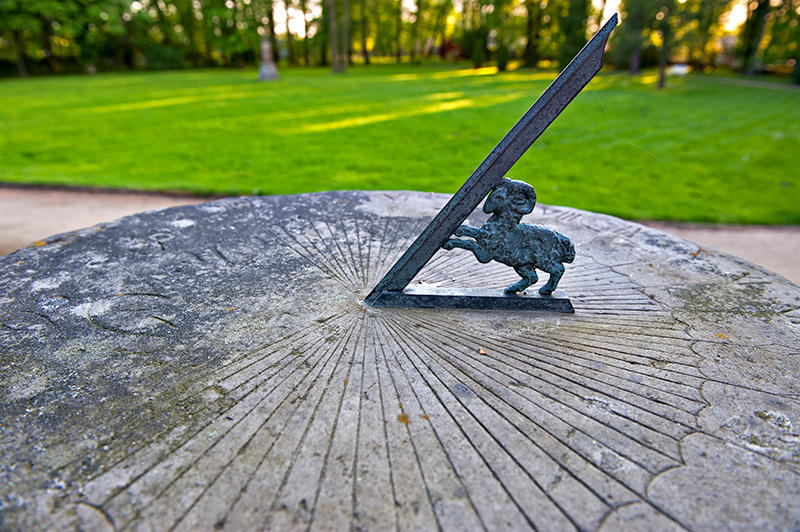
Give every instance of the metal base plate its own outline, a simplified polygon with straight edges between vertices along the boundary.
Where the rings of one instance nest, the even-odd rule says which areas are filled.
[[[562,290],[557,290],[549,296],[540,295],[537,289],[532,289],[527,293],[512,295],[506,294],[500,289],[456,289],[451,287],[441,288],[426,286],[410,286],[402,291],[383,291],[372,304],[378,307],[451,308],[481,310],[547,311],[555,312],[574,313],[574,309],[570,300]]]

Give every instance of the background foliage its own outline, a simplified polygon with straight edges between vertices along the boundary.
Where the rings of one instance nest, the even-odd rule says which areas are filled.
[[[476,67],[493,60],[503,70],[510,59],[522,58],[527,66],[562,66],[574,55],[599,24],[607,0],[468,0],[0,0],[0,73],[24,75],[31,73],[253,65],[258,61],[260,38],[269,36],[281,64],[334,65],[340,71],[353,62],[423,61],[435,56],[470,59]],[[753,0],[746,4],[747,18],[734,39],[721,39],[728,10],[744,0],[621,0],[620,11],[624,22],[609,43],[617,66],[636,72],[644,66],[672,61],[687,61],[700,70],[723,62],[749,74],[766,69],[793,76],[800,83],[800,0]]]

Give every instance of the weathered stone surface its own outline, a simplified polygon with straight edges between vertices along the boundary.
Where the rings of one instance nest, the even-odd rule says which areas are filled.
[[[613,217],[541,205],[529,219],[570,235],[578,254],[559,285],[573,300],[575,315],[365,308],[360,301],[442,204],[446,196],[415,193],[329,193],[290,197],[241,198],[145,213],[74,233],[59,235],[0,259],[0,528],[175,529],[373,529],[608,529],[800,528],[800,288],[757,266]],[[465,250],[438,253],[413,282],[420,285],[502,289],[517,277],[509,267],[477,264]]]

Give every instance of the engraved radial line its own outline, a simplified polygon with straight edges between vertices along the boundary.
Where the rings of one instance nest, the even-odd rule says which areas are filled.
[[[648,388],[658,390],[660,393],[664,393],[681,400],[690,402],[696,405],[704,404],[700,399],[700,395],[688,396],[678,392],[681,390],[692,389],[699,395],[699,387],[705,380],[695,375],[686,374],[668,369],[658,370],[668,374],[682,375],[686,378],[697,382],[695,387],[684,381],[676,380],[678,377],[671,378],[663,377],[656,377],[651,373],[639,372],[632,368],[610,364],[607,365],[632,373],[636,373],[652,379],[667,383],[672,386],[657,387],[643,383],[638,383]],[[584,359],[590,362],[599,358],[606,360],[620,360],[619,358],[605,355],[600,352],[594,351],[587,348],[578,348],[570,345],[574,349],[570,353],[570,356],[574,354],[575,358]],[[564,353],[551,347],[526,342],[526,345],[536,345],[536,348],[551,352]],[[553,346],[566,349],[567,346],[553,341]],[[655,401],[670,404],[662,400],[652,399]],[[585,357],[581,356],[582,352],[590,356]],[[687,412],[695,414],[695,411],[685,410]],[[629,355],[634,356],[633,352]],[[630,362],[627,363],[634,365]]]
[[[266,344],[258,347],[235,359],[221,368],[227,370],[218,377],[215,382],[220,383],[243,371],[244,371],[268,357],[276,351],[279,343],[284,344],[290,341],[303,341],[307,338],[317,333],[320,328],[338,328],[339,324],[347,318],[352,319],[351,317],[343,314],[337,314],[327,320],[319,325],[301,329],[271,344]],[[265,351],[271,348],[273,351],[263,356],[255,358],[250,357],[261,351]],[[237,363],[244,364],[244,366],[231,368],[232,365]],[[302,346],[309,344],[299,344]]]
[[[424,485],[430,507],[437,524],[437,529],[442,530],[441,519],[436,509],[431,491],[430,481],[431,471],[426,476],[426,470],[422,464],[422,460],[410,428],[410,424],[404,422],[405,431],[412,446],[412,449],[416,464]],[[388,330],[385,330],[383,335],[384,340],[381,344],[381,350],[388,377],[392,384],[396,397],[400,400],[401,396],[398,384],[398,378],[392,370],[384,345],[396,344],[396,339],[392,337]],[[463,489],[463,485],[451,465],[450,470],[459,484]],[[439,442],[439,451],[445,456],[447,456],[446,451],[441,446],[441,442]],[[383,325],[383,317],[377,316],[377,322]],[[394,357],[395,364],[399,364],[395,355]],[[472,511],[477,517],[477,513],[472,506]],[[424,408],[420,406],[424,413]]]
[[[437,442],[455,475],[458,482],[465,491],[467,500],[472,510],[475,514],[483,530],[488,530],[484,518],[478,510],[474,503],[472,495],[466,485],[462,474],[453,462],[453,459],[442,441],[438,431],[433,423],[430,424]],[[420,406],[425,415],[429,415],[424,403],[420,398],[407,372],[398,358],[397,353],[393,352],[393,357],[403,376],[405,381],[408,385],[412,395]],[[402,352],[411,363],[408,353],[403,348],[397,336],[392,336],[392,340],[398,347],[397,351]],[[446,408],[437,395],[437,398],[442,406],[446,412]],[[381,323],[385,326],[385,319],[381,318]],[[467,436],[462,430],[461,432],[463,436]]]
[[[278,436],[273,437],[268,433],[266,426],[260,427],[258,434],[263,438],[273,438],[258,460],[252,460],[257,463],[229,504],[227,515],[234,520],[247,514],[246,509],[234,512],[243,502],[250,506],[250,511],[262,513],[257,509],[264,508],[263,499],[267,494],[262,490],[268,487],[263,485],[265,480],[267,459],[281,439],[289,438],[285,425],[276,431]],[[283,423],[287,424],[293,419],[304,402],[305,395],[318,388],[323,373],[330,372],[328,383],[333,377],[336,369],[344,353],[343,346],[348,343],[353,333],[353,325],[357,321],[353,319],[346,333],[340,336],[338,341],[328,347],[324,355],[325,360],[320,359],[314,366],[311,371],[319,369],[313,380],[303,387],[304,392],[299,389],[299,384],[285,397],[280,406],[284,404],[288,397],[295,396],[294,405],[283,414]],[[326,389],[322,389],[311,413],[303,435],[307,431]],[[294,445],[294,451],[290,453],[290,460],[296,459],[296,452],[303,438]],[[241,528],[253,528],[253,524],[245,525],[240,523]],[[274,488],[273,501],[279,492],[279,488]],[[259,480],[259,484],[251,489],[254,480]],[[291,470],[291,462],[284,472]],[[244,494],[248,494],[248,500],[243,499]],[[259,500],[249,500],[257,496]],[[338,358],[333,360],[338,351]],[[310,371],[307,376],[311,375]]]
[[[427,504],[422,510],[429,512],[431,517],[436,524],[436,528],[441,531],[442,527],[438,516],[435,512],[429,486],[425,479],[415,444],[407,425],[403,424],[402,432],[404,431],[412,447],[413,463],[412,467],[399,467],[402,463],[402,453],[397,452],[393,459],[392,444],[398,442],[399,438],[389,438],[389,418],[386,411],[386,401],[390,401],[391,391],[394,391],[395,404],[399,403],[399,391],[390,370],[384,346],[390,339],[376,326],[380,318],[376,318],[373,323],[376,363],[376,370],[379,386],[379,393],[381,400],[382,423],[386,447],[387,464],[392,484],[393,501],[399,501],[401,496],[406,496],[410,490],[407,486],[402,486],[399,491],[397,487],[403,478],[407,478],[415,465],[414,471],[421,482],[408,482],[411,487],[422,485]],[[400,512],[393,509],[398,530],[401,530],[401,516],[406,519],[411,515],[418,515],[420,512]],[[387,380],[385,389],[381,374],[385,372]],[[380,353],[381,359],[377,360],[378,353]],[[381,368],[380,361],[384,362]],[[406,529],[413,528],[407,525]]]
[[[384,245],[387,240],[388,229],[390,218],[387,217],[383,225],[383,229],[380,234],[379,239],[379,244],[375,259],[375,264],[372,270],[372,275],[376,275],[379,274],[382,268],[383,261]],[[373,277],[370,275],[369,280],[370,286],[373,281]],[[400,224],[396,224],[395,231],[396,234]]]
[[[278,501],[289,481],[292,472],[300,456],[300,452],[307,440],[308,435],[317,417],[319,409],[328,393],[337,374],[337,368],[339,368],[348,349],[341,349],[341,352],[316,403],[303,432],[291,456],[289,465],[286,469],[279,485],[272,498],[272,503],[268,505],[272,514],[278,507]],[[320,487],[325,471],[336,430],[336,426],[347,387],[344,384],[337,404],[337,413],[334,419],[334,424],[329,437],[326,451],[323,460],[321,469],[317,477],[317,490]],[[358,321],[358,330],[355,334],[355,341],[352,345],[349,339],[344,346],[355,345],[352,355],[354,359],[357,345],[363,326],[363,319]],[[345,378],[345,382],[349,379],[352,364],[348,364]],[[273,525],[268,522],[269,516],[268,514],[261,528]],[[315,503],[319,493],[317,492],[314,503]],[[277,529],[283,529],[279,525]]]
[[[538,394],[567,410],[575,413],[581,418],[592,420],[603,428],[620,436],[625,440],[633,442],[637,445],[647,449],[667,459],[673,463],[676,459],[661,451],[643,443],[633,440],[626,434],[620,430],[592,416],[588,416],[579,411],[555,397],[537,388],[531,388]],[[512,389],[510,393],[519,396],[526,402],[550,416],[556,415],[517,391]],[[629,455],[609,445],[605,444],[609,448],[614,449],[617,453],[646,470],[652,471],[652,467],[646,465]],[[563,418],[560,420],[577,431],[594,439],[601,439]],[[506,387],[503,383],[493,378],[477,367],[463,362],[477,372],[482,374],[488,379],[495,382],[499,386]],[[551,433],[534,419],[515,408],[521,414],[546,432]],[[471,348],[463,345],[465,353],[460,353],[462,362],[465,356],[469,358],[474,359],[469,353]],[[494,371],[515,381],[518,379],[497,368],[490,368]],[[554,438],[558,439],[556,435],[551,434]],[[508,402],[502,399],[503,402]]]
[[[597,383],[603,386],[608,386],[624,393],[640,397],[649,403],[656,403],[694,416],[696,412],[686,410],[678,406],[636,391],[640,388],[644,388],[679,397],[681,397],[660,387],[655,387],[643,382],[636,382],[637,386],[626,387],[600,378],[601,374],[626,384],[627,382],[623,377],[608,371],[598,370],[589,365],[584,365],[573,361],[573,359],[584,360],[572,352],[559,351],[548,347],[541,347],[539,351],[533,351],[535,358],[539,361],[549,366],[557,368],[568,374],[575,375]],[[492,344],[508,351],[511,358],[525,365],[536,367],[528,361],[530,353],[502,343],[489,340]],[[560,377],[586,388],[608,396],[610,394],[587,384],[580,383],[561,374]],[[651,380],[656,381],[663,380],[648,373],[637,373]],[[623,402],[631,404],[638,409],[649,411],[640,405],[615,397]],[[568,366],[572,365],[585,369],[587,373],[581,373],[564,365]],[[630,370],[619,370],[629,374],[638,372]],[[543,370],[549,373],[559,375],[551,370]],[[514,356],[510,353],[517,353],[520,357]],[[552,360],[557,360],[561,364],[556,364]]]
[[[313,525],[318,502],[320,497],[320,492],[327,475],[329,468],[329,462],[339,428],[339,421],[342,416],[342,409],[348,390],[348,386],[353,367],[360,347],[362,354],[362,379],[361,383],[363,383],[363,372],[365,352],[364,344],[365,322],[363,318],[359,320],[359,330],[352,345],[353,352],[350,364],[347,364],[347,368],[336,412],[328,441],[327,447],[317,479],[317,485],[311,509],[311,514],[308,526],[309,531]],[[353,451],[356,457],[357,455],[358,443],[356,439]],[[355,477],[351,477],[351,481],[355,484]],[[360,393],[358,399],[359,403],[358,407],[360,410]],[[354,509],[354,508],[348,513],[351,517]],[[347,432],[349,429],[344,429],[339,432]],[[358,433],[358,425],[355,432]]]
[[[375,376],[377,384],[378,398],[378,403],[380,407],[380,424],[383,428],[384,445],[382,447],[385,451],[385,470],[387,471],[392,495],[392,503],[390,506],[396,530],[401,530],[396,508],[397,495],[395,489],[395,482],[392,470],[391,464],[389,440],[387,429],[386,414],[384,406],[383,387],[381,379],[381,373],[378,366],[378,344],[377,340],[378,334],[376,323],[374,319],[367,318],[368,330],[368,337],[372,345],[371,353],[372,353],[371,361],[375,366]],[[354,490],[353,494],[355,512],[359,511],[356,505],[356,489],[359,477],[355,476]]]
[[[314,249],[319,255],[323,261],[329,264],[334,271],[337,267],[341,275],[348,280],[349,286],[353,286],[357,285],[357,281],[355,277],[351,277],[347,272],[343,263],[347,264],[343,256],[341,263],[329,244],[330,239],[336,241],[332,233],[327,239],[322,235],[314,223],[309,223],[309,225],[327,250],[327,253],[317,247],[308,234],[303,233],[303,237],[312,245]],[[329,232],[331,227],[328,226]]]
[[[580,348],[591,354],[595,354],[598,349],[610,354],[603,354],[602,357],[632,363],[627,359],[612,355],[613,354],[626,356],[638,360],[646,360],[648,364],[652,362],[666,361],[657,357],[644,352],[635,352],[614,348],[613,335],[606,336],[598,331],[594,338],[602,336],[608,341],[602,344],[592,343],[581,343],[581,334],[576,332],[572,339],[560,335],[554,332],[549,333],[548,340],[559,347],[572,349]],[[649,351],[670,357],[665,360],[671,364],[695,369],[695,365],[673,359],[677,353],[648,346]],[[529,337],[519,339],[520,342],[530,345],[541,346],[541,340],[536,340]],[[668,369],[671,373],[695,379],[700,377],[696,374],[683,372],[673,369]],[[681,380],[675,380],[675,384],[681,384]],[[698,358],[693,353],[690,358]],[[677,355],[684,359],[687,355]]]
[[[537,441],[529,437],[525,431],[518,427],[510,420],[506,416],[489,405],[494,410],[502,417],[510,423],[522,434],[531,439],[532,443],[539,448],[557,464],[558,464],[569,474],[595,495],[599,500],[606,500],[600,495],[590,486],[574,473],[570,469],[559,462],[543,448],[538,445]],[[608,473],[597,467],[589,457],[585,457],[586,463],[590,465],[601,474],[609,478],[623,486],[633,493],[637,493],[639,491],[626,483],[623,479],[610,476]],[[565,442],[547,430],[540,426],[535,421],[530,420],[546,433],[557,440],[562,445],[566,447],[579,456],[583,456],[583,453],[573,448]],[[496,398],[510,408],[519,412],[517,408],[509,404],[495,394],[473,378],[465,373],[464,374],[473,382],[488,392],[490,396],[498,397]],[[422,346],[436,358],[441,358],[435,350],[426,346]],[[656,508],[656,506],[645,500],[643,501]],[[438,376],[438,372],[431,370],[433,374]],[[663,512],[668,516],[670,514]],[[641,495],[644,496],[643,490]],[[452,364],[448,364],[453,368]],[[448,371],[452,376],[452,372]]]
[[[356,255],[353,250],[351,243],[351,238],[348,234],[346,225],[342,219],[336,216],[336,221],[342,228],[342,233],[344,237],[346,246],[349,253],[349,260],[347,260],[348,265],[350,265],[356,279],[356,281],[359,276],[359,274],[356,262]],[[360,243],[359,246],[360,249]]]
[[[456,401],[461,407],[463,414],[482,430],[481,436],[490,440],[503,451],[506,460],[521,473],[539,490],[538,494],[549,501],[553,508],[566,520],[578,528],[566,512],[554,501],[538,482],[506,447],[503,443],[494,436],[492,432],[478,416],[454,394],[451,389],[427,363],[417,354],[417,350],[413,349],[410,342],[427,349],[418,342],[411,340],[411,336],[406,337],[399,333],[400,329],[394,329],[393,337],[399,342],[402,337],[407,348],[401,350],[439,402],[444,410],[452,421],[456,425],[472,448],[495,479],[505,495],[512,502],[526,522],[532,529],[537,529],[535,522],[522,506],[517,497],[506,484],[501,477],[512,475],[505,467],[506,474],[498,473],[465,428],[463,422],[458,420],[456,416],[448,405],[451,401],[445,401],[420,368],[411,358],[410,353],[414,353],[416,358],[440,384]],[[390,320],[383,319],[383,325],[388,329],[392,328],[386,323]],[[499,454],[493,458],[499,458]]]
[[[293,246],[289,245],[288,247],[307,261],[325,273],[326,273],[345,287],[349,289],[353,282],[348,279],[339,277],[338,274],[327,266],[319,264],[305,254],[299,251]],[[304,248],[300,242],[288,233],[286,234],[310,255],[310,252]]]
[[[350,261],[348,261],[346,256],[339,243],[339,238],[333,237],[338,233],[334,233],[333,229],[327,219],[323,221],[325,223],[332,237],[333,242],[339,253],[343,263],[352,274],[353,284],[356,285],[357,273],[354,269]],[[346,230],[342,230],[342,234],[347,240]],[[339,221],[337,217],[336,221]]]
[[[604,357],[631,363],[630,361],[619,356],[640,359],[644,359],[649,362],[667,362],[671,365],[693,368],[697,366],[675,359],[676,355],[683,359],[687,356],[668,351],[654,348],[649,350],[653,353],[658,353],[666,358],[660,358],[644,352],[634,352],[622,349],[616,349],[611,345],[599,345],[591,343],[582,343],[576,338],[574,343],[553,333],[552,338],[552,344],[560,347],[580,350],[589,354],[594,354],[599,350],[604,353]],[[669,368],[667,371],[695,381],[704,379],[696,374],[684,372]],[[680,380],[670,380],[670,382],[682,388],[689,389],[696,393],[696,388],[691,386]],[[688,396],[675,392],[671,393],[697,403],[700,396]],[[696,355],[692,354],[691,357],[697,359]]]
[[[176,471],[177,475],[172,478],[165,486],[161,486],[153,497],[136,511],[136,515],[132,516],[123,526],[127,526],[128,523],[143,511],[147,510],[150,505],[160,499],[171,486],[182,479],[186,472],[190,470],[225,438],[241,423],[260,405],[264,403],[280,383],[274,386],[253,405],[243,413],[235,423],[226,429],[224,431],[219,438],[217,438],[203,449],[199,455],[192,458],[188,465],[182,467]],[[246,409],[248,405],[240,400],[230,409],[226,412],[229,414],[238,407],[243,405]],[[224,416],[224,412],[217,417],[217,420],[223,420],[233,416]],[[162,514],[166,512],[164,508],[158,513]],[[219,421],[220,424],[225,425],[225,421]],[[184,446],[194,440],[188,440]],[[223,467],[223,469],[231,463],[230,462]],[[185,493],[182,497],[186,497]],[[178,511],[178,508],[173,509]]]
[[[364,284],[365,288],[369,285],[371,272],[371,259],[372,261],[371,252],[372,244],[375,232],[375,224],[373,219],[370,219],[369,226],[369,230],[367,233],[367,248],[365,265],[364,276]]]
[[[514,503],[517,508],[532,528],[537,528],[532,518],[522,508],[517,498],[504,483],[497,472],[493,469],[486,458],[478,449],[476,445],[466,432],[447,406],[447,402],[443,400],[410,357],[409,353],[417,353],[409,344],[406,344],[407,350],[401,350],[408,358],[410,363],[417,371],[452,419],[476,453],[481,459],[507,495]],[[472,418],[495,443],[503,450],[505,454],[527,477],[539,491],[553,506],[557,511],[577,529],[581,528],[553,497],[542,486],[506,447],[462,401],[456,397],[445,383],[439,378],[442,385]],[[400,334],[399,328],[391,332],[392,328],[386,319],[381,319],[382,323],[397,342],[401,337],[407,341],[411,341],[431,353],[431,349],[413,340],[411,334]],[[540,448],[536,443],[532,442],[544,455],[548,454]],[[426,364],[424,364],[435,377],[436,373]],[[489,404],[484,403],[487,407],[491,408]],[[422,364],[421,359],[417,356]]]
[[[361,239],[360,234],[360,220],[355,218],[354,225],[356,230],[357,248],[358,255],[361,268],[361,277],[364,287],[366,287],[367,281],[366,272],[367,274],[367,268],[365,264],[363,256]]]
[[[402,243],[398,242],[390,261],[386,261],[391,264],[395,263],[407,249],[411,241],[415,238],[413,235],[417,234],[420,229],[424,227],[427,222],[426,220],[418,220],[413,229],[409,231],[407,236],[402,240]],[[389,258],[387,254],[387,259]]]
[[[518,358],[511,355],[511,352],[516,353],[524,357],[529,357],[530,353],[520,350],[513,345],[516,343],[521,343],[539,350],[533,353],[539,357],[537,359],[551,366],[561,367],[542,359],[542,357],[550,358],[566,362],[568,357],[570,359],[569,363],[580,367],[584,367],[593,372],[605,373],[611,377],[619,378],[610,373],[596,370],[590,366],[586,366],[571,361],[572,358],[584,359],[571,352],[567,358],[566,351],[557,351],[548,346],[535,342],[529,338],[515,338],[501,337],[497,342],[483,338],[478,338],[467,333],[452,333],[447,336],[451,339],[459,340],[465,336],[471,339],[476,345],[482,343],[486,344],[490,343],[504,350],[510,351],[509,356],[523,364],[528,365],[554,375],[559,375],[549,370],[531,364],[524,358]],[[618,386],[578,373],[572,370],[561,368],[564,371],[598,382],[602,382],[614,388],[642,397],[646,400],[665,405],[688,414],[695,416],[697,412],[682,409],[682,408],[649,396],[640,394],[626,388],[622,388]],[[660,388],[656,388],[643,383],[642,386],[683,399],[691,401],[702,407],[702,404],[693,399],[688,398],[676,393]],[[447,328],[440,324],[438,328],[434,329],[425,325],[421,326],[435,334],[442,335]],[[655,380],[665,380],[643,372],[642,375]],[[581,386],[596,391],[605,395],[609,395],[591,387],[575,382]],[[645,410],[639,405],[632,405],[638,408]],[[587,362],[593,359],[586,358]],[[626,370],[633,373],[633,370]],[[694,429],[695,427],[686,427]],[[568,379],[572,382],[576,381]]]
[[[565,407],[576,412],[585,417],[591,417],[596,421],[621,434],[628,438],[630,437],[622,432],[621,428],[617,427],[610,422],[616,418],[626,419],[648,431],[658,434],[677,442],[678,438],[662,431],[644,424],[640,420],[631,418],[616,411],[612,411],[607,414],[607,421],[583,412],[578,406],[584,396],[574,391],[559,385],[536,374],[540,371],[545,374],[554,376],[563,379],[565,377],[554,374],[553,372],[537,366],[533,366],[535,372],[530,374],[530,377],[535,379],[550,386],[555,390],[559,390],[573,397],[577,400],[575,405],[571,404],[563,398],[558,398],[551,393],[545,391],[540,387],[537,389],[539,393],[559,403]],[[528,373],[523,369],[510,365],[506,362],[487,356],[487,358],[494,360],[506,367],[524,374]],[[612,400],[619,399],[612,397],[605,393],[595,390],[582,384],[578,384],[579,387],[595,391]],[[514,378],[501,368],[492,368],[510,378]],[[446,338],[457,342],[461,340],[457,335],[450,335]],[[502,352],[503,348],[499,344],[494,344],[498,352]],[[441,332],[431,330],[431,334],[441,337]],[[662,450],[647,446],[660,454],[664,454]],[[636,405],[635,405],[631,405],[642,411],[648,411]],[[467,355],[470,358],[474,359],[474,357]],[[485,338],[483,343],[486,343]]]
[[[297,235],[291,235],[291,238],[299,244],[307,253],[317,257],[317,261],[326,266],[330,272],[335,272],[338,276],[338,278],[343,280],[343,286],[348,287],[352,286],[354,282],[349,276],[346,270],[328,244],[328,240],[321,235],[314,224],[308,224],[328,251],[328,254],[319,249],[314,241],[307,234],[303,234],[304,238],[313,249],[313,252],[309,250],[307,246],[301,243]]]
[[[393,223],[394,229],[390,240],[388,237],[389,225],[390,218],[387,218],[385,223],[384,228],[380,241],[380,250],[377,258],[375,270],[376,276],[382,274],[385,267],[385,262],[391,252],[392,247],[386,244],[389,242],[396,243],[398,239],[398,234],[402,224],[396,221]]]
[[[586,374],[570,369],[563,369],[573,374],[581,376],[585,375],[593,381],[608,385],[616,389],[622,390],[626,393],[641,397],[649,403],[653,403],[690,416],[692,420],[696,420],[697,405],[701,404],[664,390],[660,387],[654,387],[642,382],[641,386],[661,394],[669,394],[679,402],[671,402],[647,393],[638,393],[637,386],[627,384],[623,374],[634,375],[641,375],[653,380],[662,380],[660,376],[630,370],[605,362],[606,368],[602,371],[593,369],[591,361],[604,360],[604,357],[600,356],[593,359],[588,357],[582,357],[578,351],[569,352],[569,361],[563,356],[565,353],[550,348],[532,352],[542,355],[536,359],[546,359],[545,363],[562,368],[566,365],[573,365],[586,370]],[[588,376],[599,374],[605,374],[623,384],[612,384],[602,379],[598,376]],[[530,353],[515,349],[512,351],[524,357]],[[693,409],[688,405],[682,404],[690,401],[695,405]],[[525,364],[529,364],[527,360],[513,357]],[[615,368],[620,375],[606,369],[609,368]],[[581,364],[575,361],[587,361],[587,364]],[[557,360],[558,364],[547,360]],[[686,427],[694,427],[693,424]]]
[[[317,227],[314,223],[309,224],[325,247],[328,252],[327,254],[330,258],[329,260],[333,261],[337,266],[342,275],[346,278],[350,279],[349,275],[345,270],[345,266],[339,258],[330,246],[329,241],[336,240],[332,232],[327,238],[322,236]],[[355,285],[355,278],[350,281]],[[330,226],[326,224],[326,225],[330,233]]]
[[[131,475],[131,479],[128,484],[118,489],[112,491],[103,501],[107,501],[118,493],[123,489],[135,482],[141,477],[146,474],[151,466],[142,467],[143,463],[150,461],[151,459],[142,456],[142,453],[149,453],[155,443],[159,445],[161,441],[172,437],[171,434],[176,433],[176,429],[171,431],[165,431],[160,434],[150,442],[143,445],[116,462],[104,472],[97,475],[90,480],[85,489],[88,495],[92,483],[101,482],[101,477],[106,474],[118,468],[121,464],[134,456],[139,456],[136,461],[136,468],[142,472]],[[184,442],[193,438],[213,422],[213,419],[195,432],[184,438]],[[180,446],[179,447],[157,460],[162,461],[178,450]],[[105,491],[100,487],[100,494]],[[281,360],[285,359],[289,355],[285,355]],[[119,483],[118,479],[113,482]]]
[[[182,524],[184,519],[197,507],[198,502],[216,489],[218,480],[228,472],[234,461],[242,455],[243,450],[247,450],[263,428],[269,423],[275,413],[285,402],[291,394],[291,388],[265,416],[263,420],[254,419],[258,424],[243,443],[238,446],[238,452],[232,453],[230,458],[214,475],[199,494],[194,498],[189,506],[178,517],[171,529],[175,528]],[[250,421],[250,417],[257,415],[257,410],[267,405],[273,394],[278,388],[298,371],[287,375],[276,384],[272,388],[260,401],[237,421],[236,425],[245,425],[244,431],[248,430],[251,423],[245,423],[245,419]],[[297,385],[302,384],[305,379],[312,373],[325,356],[325,352],[321,351],[321,356],[308,370]],[[317,348],[304,359],[303,363],[314,357],[320,350]],[[216,451],[214,460],[221,459],[220,453]],[[214,505],[209,504],[200,509],[209,508]],[[214,443],[220,442],[225,434]],[[186,497],[185,491],[182,498]],[[221,498],[218,494],[217,501]]]
[[[356,491],[358,476],[359,446],[360,442],[362,414],[362,399],[364,391],[364,383],[367,358],[366,351],[367,338],[369,335],[369,322],[365,316],[363,326],[366,331],[363,343],[361,369],[361,376],[359,385],[358,402],[358,411],[356,424],[355,447],[355,453],[351,475],[352,481],[351,504],[351,530],[355,530],[354,521],[353,517],[356,513],[357,509],[356,502]]]
[[[492,397],[530,422],[560,446],[583,458],[586,464],[590,465],[599,474],[610,479],[624,487],[632,493],[636,493],[640,491],[628,485],[621,479],[615,477],[597,466],[589,456],[584,452],[567,443],[556,434],[509,402],[465,371],[441,355],[432,347],[420,344],[435,358],[441,360],[440,364],[446,363],[476,385],[485,391],[484,397]],[[596,497],[607,505],[606,498],[598,493],[589,483],[574,471],[556,458],[555,450],[549,451],[514,422],[492,405],[487,403],[488,406],[526,438],[545,455]],[[460,363],[472,368],[490,380],[495,380],[474,366],[465,362],[461,358]],[[621,453],[610,449],[615,453],[641,468],[642,471],[648,471],[645,467],[626,457]],[[558,420],[579,432],[584,432],[565,420]],[[452,371],[446,370],[454,379],[458,379]],[[587,437],[592,438],[589,434],[584,433]],[[497,384],[502,386],[502,382]],[[554,415],[546,412],[550,416]],[[538,405],[534,406],[541,409]]]

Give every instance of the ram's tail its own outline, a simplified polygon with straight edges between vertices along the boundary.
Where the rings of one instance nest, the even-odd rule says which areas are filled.
[[[570,240],[570,239],[558,233],[558,237],[562,250],[563,257],[562,261],[568,263],[572,263],[575,257],[575,251],[574,246]]]

